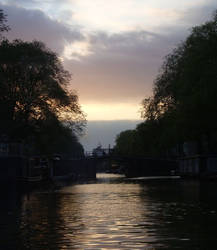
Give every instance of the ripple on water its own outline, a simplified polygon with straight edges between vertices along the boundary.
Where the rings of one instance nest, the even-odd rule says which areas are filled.
[[[64,187],[57,191],[35,192],[28,196],[23,197],[14,214],[5,216],[2,212],[0,249],[14,249],[9,247],[15,244],[11,239],[16,238],[17,249],[36,249],[40,250],[49,249],[159,249],[210,249],[211,243],[216,245],[217,202],[215,197],[210,195],[209,188],[200,185],[196,182],[192,183],[179,180],[125,180],[123,176],[107,175],[101,175],[95,183],[78,184]],[[216,187],[211,187],[214,193]]]

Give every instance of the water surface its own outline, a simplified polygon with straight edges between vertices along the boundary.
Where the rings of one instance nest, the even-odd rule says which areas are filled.
[[[0,249],[36,249],[40,250],[51,249],[215,249],[217,241],[217,183],[202,183],[195,181],[185,181],[178,179],[158,179],[148,178],[144,180],[136,179],[126,179],[121,175],[98,174],[96,181],[87,183],[74,184],[47,189],[39,189],[29,194],[21,195],[15,190],[11,189],[9,194],[1,196],[1,224]]]

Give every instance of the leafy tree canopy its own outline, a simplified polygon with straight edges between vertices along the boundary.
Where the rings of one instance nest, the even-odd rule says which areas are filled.
[[[18,40],[11,42],[3,40],[0,45],[0,115],[2,119],[0,126],[1,133],[5,133],[14,138],[20,138],[25,140],[42,132],[45,125],[50,122],[51,125],[58,127],[66,127],[78,131],[82,131],[85,119],[78,102],[78,97],[74,92],[69,90],[68,86],[70,81],[70,74],[63,67],[60,60],[56,54],[50,50],[41,42],[37,41],[29,42],[25,42]]]
[[[116,140],[115,153],[119,155],[126,156],[132,155],[133,151],[133,149],[135,138],[135,131],[133,130],[127,130],[122,132],[117,136]]]
[[[210,152],[211,153],[217,153],[217,121],[216,117],[217,111],[217,31],[217,10],[213,16],[212,20],[198,26],[192,28],[191,34],[166,57],[158,75],[154,81],[153,96],[143,100],[142,105],[142,116],[145,120],[143,123],[139,124],[135,130],[128,132],[122,132],[117,138],[116,143],[116,147],[120,152],[124,152],[129,155],[165,156],[177,154],[177,151],[182,154],[180,145],[187,141],[193,141],[198,143],[198,153]]]
[[[217,126],[217,122],[215,118],[217,111],[217,98],[216,100],[217,87],[217,11],[212,20],[202,25],[193,28],[191,33],[184,42],[174,49],[172,53],[167,56],[162,66],[161,70],[154,83],[153,97],[143,100],[143,108],[142,115],[146,120],[163,121],[168,127],[168,136],[174,136],[183,141],[191,139],[195,140],[199,139],[202,135],[210,136],[215,133]]]
[[[9,26],[6,25],[7,20],[7,16],[4,14],[3,10],[0,9],[0,40],[2,37],[2,33],[9,30],[10,29]]]

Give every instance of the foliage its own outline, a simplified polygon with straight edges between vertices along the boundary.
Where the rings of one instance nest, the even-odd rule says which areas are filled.
[[[217,65],[217,11],[212,20],[200,26],[194,27],[189,37],[181,44],[169,55],[167,56],[160,73],[154,84],[154,93],[153,97],[143,102],[143,117],[148,120],[162,121],[166,121],[165,129],[169,128],[168,136],[177,138],[173,143],[178,143],[179,141],[192,140],[200,142],[202,137],[206,137],[209,142],[212,138],[217,128],[217,123],[215,116],[217,109],[217,101],[216,97],[217,89],[217,73],[216,69]],[[213,152],[213,146],[208,149]]]
[[[116,140],[115,153],[115,154],[122,155],[122,156],[131,155],[133,154],[133,150],[135,138],[135,131],[133,130],[127,130],[122,132],[117,136]]]
[[[0,40],[2,37],[2,33],[9,30],[10,29],[9,26],[6,25],[7,20],[7,16],[4,14],[3,10],[0,9]]]
[[[79,158],[84,156],[84,151],[82,146],[78,141],[77,137],[75,135],[69,127],[63,126],[63,124],[55,119],[53,120],[45,120],[42,125],[40,133],[37,134],[37,137],[35,137],[35,142],[37,151],[35,151],[39,154],[43,154],[50,155],[54,153],[56,154],[60,154],[65,158]]]
[[[73,139],[74,137],[73,133],[69,136],[68,128],[75,131],[81,131],[83,127],[84,116],[80,108],[77,95],[68,89],[68,85],[70,80],[70,74],[64,70],[62,65],[57,55],[51,51],[41,42],[37,41],[29,42],[25,42],[18,40],[11,42],[5,40],[0,43],[0,90],[1,94],[0,99],[0,116],[3,118],[0,127],[1,133],[7,134],[12,138],[19,138],[28,141],[41,136],[48,126],[46,134],[52,140],[57,140],[57,137],[62,137],[65,133],[65,137]],[[51,141],[46,144],[51,149]],[[53,131],[62,131],[59,133],[53,133]]]
[[[144,149],[142,154],[158,155],[167,154],[170,148],[174,148],[177,145],[186,141],[196,141],[199,146],[199,153],[205,152],[204,144],[208,144],[208,150],[206,146],[206,151],[211,152],[217,152],[217,138],[216,134],[217,128],[217,121],[215,117],[217,112],[217,99],[216,97],[217,89],[217,11],[212,20],[200,26],[194,27],[186,40],[179,45],[166,57],[159,74],[154,82],[153,96],[149,98],[144,99],[142,103],[142,116],[146,121],[138,126],[135,131],[138,135],[137,142],[144,141],[141,145]]]

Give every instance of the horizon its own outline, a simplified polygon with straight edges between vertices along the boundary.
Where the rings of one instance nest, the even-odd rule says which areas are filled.
[[[108,148],[110,144],[111,149],[115,144],[115,140],[117,135],[124,130],[135,129],[137,124],[138,124],[143,121],[141,120],[90,120],[92,121],[87,121],[86,135],[80,137],[79,142],[83,145],[85,152],[90,151],[91,151],[95,148],[100,144],[104,148]]]

